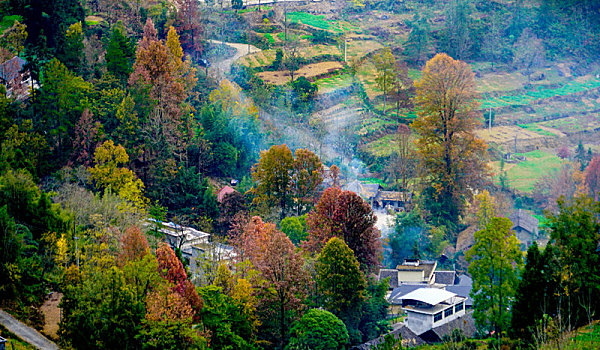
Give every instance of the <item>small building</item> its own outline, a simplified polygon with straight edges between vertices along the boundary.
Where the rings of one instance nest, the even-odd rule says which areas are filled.
[[[38,88],[37,83],[32,78],[29,70],[25,69],[26,61],[18,56],[16,56],[0,64],[0,82],[6,87],[6,97],[13,97],[18,100],[25,100],[29,95],[30,88]]]
[[[342,188],[345,190],[352,191],[360,196],[368,202],[374,210],[392,209],[396,211],[405,211],[410,209],[409,207],[412,201],[412,193],[410,192],[384,191],[380,184],[372,183],[363,183],[357,180],[356,180],[347,184]]]
[[[182,250],[182,252],[189,252],[191,247],[195,245],[209,242],[210,234],[188,227],[183,226],[169,222],[166,223],[162,222],[158,231],[164,234],[166,242],[174,249],[178,248]],[[152,218],[148,221],[154,221]]]
[[[217,202],[219,203],[223,203],[223,201],[226,195],[235,192],[235,189],[229,186],[224,186],[217,194]]]
[[[408,210],[410,205],[412,201],[412,192],[383,191],[379,191],[376,195],[372,200],[372,205],[373,209],[393,209],[396,211],[403,211]]]
[[[0,336],[0,350],[4,350],[7,348],[5,348],[7,341],[8,340]]]
[[[380,269],[379,274],[379,281],[385,278],[389,278],[389,289],[394,289],[403,284],[421,284],[430,285],[435,282],[434,272],[437,266],[437,261],[426,261],[418,259],[405,259],[402,264],[397,265],[396,269]]]
[[[539,220],[534,217],[522,209],[518,209],[518,210],[512,213],[509,218],[513,224],[512,229],[521,243],[521,250],[526,250],[529,246],[533,244],[538,234],[539,224]]]
[[[443,289],[433,288],[421,288],[402,296],[402,308],[407,314],[406,324],[408,328],[416,334],[420,335],[434,328],[450,322],[465,315],[465,298]]]

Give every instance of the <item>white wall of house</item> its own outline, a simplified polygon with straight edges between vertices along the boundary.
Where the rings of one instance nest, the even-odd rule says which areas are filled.
[[[398,271],[398,281],[405,282],[403,283],[412,282],[420,283],[424,282],[424,271],[422,270],[415,270],[411,271]]]
[[[416,312],[407,310],[407,327],[416,334],[419,335],[433,328],[433,315]]]

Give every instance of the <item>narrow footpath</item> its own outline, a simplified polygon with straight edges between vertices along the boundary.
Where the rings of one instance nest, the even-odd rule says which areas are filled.
[[[36,330],[26,325],[19,321],[9,314],[2,310],[0,310],[0,322],[4,327],[24,341],[39,349],[50,350],[59,349],[57,345],[42,335]]]

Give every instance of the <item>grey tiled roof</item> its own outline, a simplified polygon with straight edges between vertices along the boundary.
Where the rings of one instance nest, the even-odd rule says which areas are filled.
[[[381,280],[389,277],[389,288],[392,289],[398,287],[398,271],[394,269],[380,269],[379,274],[379,280]]]
[[[523,210],[519,209],[512,213],[509,217],[513,224],[512,230],[519,227],[531,233],[537,234],[539,225],[539,220],[534,217]]]
[[[449,285],[453,285],[458,282],[457,280],[457,276],[455,271],[436,271],[434,272],[435,278],[435,283]]]

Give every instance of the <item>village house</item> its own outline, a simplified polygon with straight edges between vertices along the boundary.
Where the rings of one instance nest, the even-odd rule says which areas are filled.
[[[436,282],[434,272],[437,266],[437,261],[428,261],[417,259],[405,259],[402,264],[398,265],[395,269],[380,269],[379,274],[379,279],[390,278],[389,284],[389,288],[392,289],[404,284],[430,285]]]
[[[408,328],[416,334],[420,335],[434,328],[450,322],[465,315],[465,298],[445,290],[436,288],[421,288],[402,296],[402,307],[407,315],[406,324]]]
[[[509,218],[513,224],[512,229],[521,243],[521,250],[526,250],[530,246],[531,246],[536,239],[538,234],[539,224],[539,220],[534,217],[522,209],[518,209],[518,210],[512,213]]]
[[[391,209],[395,211],[408,211],[412,202],[412,193],[408,192],[384,191],[380,184],[372,183],[363,183],[357,180],[347,183],[343,188],[343,190],[351,191],[357,194],[367,201],[375,211],[379,209],[384,210]]]
[[[31,77],[29,70],[25,69],[24,68],[27,62],[23,59],[17,56],[16,56],[0,64],[0,81],[4,86],[6,90],[6,97],[10,98],[14,98],[18,100],[24,100],[29,97],[29,92],[31,88],[38,88],[37,84]]]

